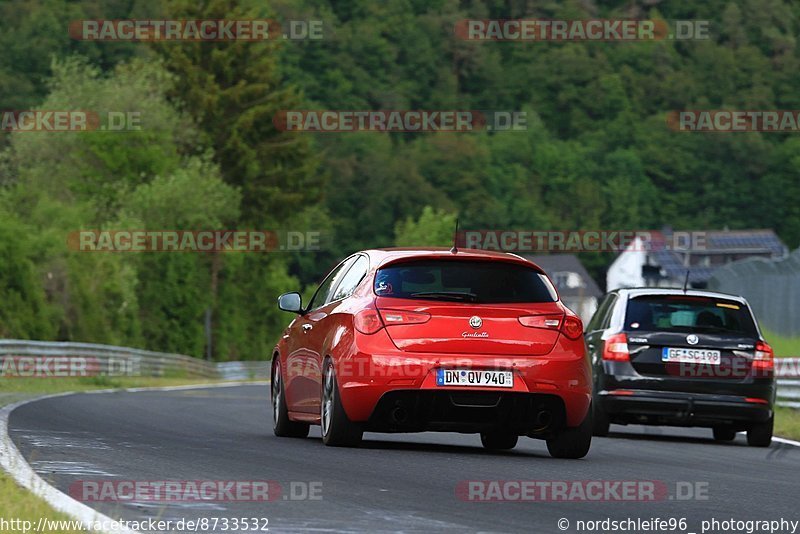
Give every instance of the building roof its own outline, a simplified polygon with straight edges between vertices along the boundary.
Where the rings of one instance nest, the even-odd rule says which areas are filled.
[[[772,229],[756,229],[754,230],[730,230],[705,232],[706,238],[706,249],[712,252],[741,253],[757,253],[767,251],[777,255],[783,255],[786,251],[786,247]]]
[[[769,254],[773,257],[786,255],[787,248],[772,229],[752,229],[748,230],[697,231],[679,232],[686,235],[699,236],[703,239],[698,239],[695,246],[690,246],[685,249],[673,248],[666,244],[675,245],[679,244],[680,240],[673,237],[673,232],[654,233],[652,237],[652,248],[650,254],[653,260],[666,271],[668,277],[672,279],[683,279],[687,270],[680,254],[687,251],[692,254],[708,255],[715,254]],[[689,283],[707,282],[717,267],[710,267],[693,265],[689,267]]]
[[[552,279],[554,273],[565,272],[570,272],[578,274],[583,283],[583,287],[566,287],[560,286],[557,288],[561,297],[575,297],[579,296],[599,298],[603,293],[575,254],[545,254],[543,255],[524,255],[524,257],[541,267]]]

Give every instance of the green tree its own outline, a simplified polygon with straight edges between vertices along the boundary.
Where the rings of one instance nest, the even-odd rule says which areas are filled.
[[[143,312],[141,316],[142,332],[149,345],[163,350],[196,355],[203,355],[205,345],[204,324],[206,310],[214,307],[219,283],[218,272],[223,259],[217,254],[202,255],[189,252],[143,252],[139,258],[139,302]],[[176,170],[169,176],[157,177],[134,190],[126,209],[129,226],[136,219],[142,221],[141,227],[148,230],[221,230],[231,227],[238,216],[240,197],[238,191],[222,181],[216,165],[199,158],[190,158],[182,168]],[[218,329],[227,328],[226,324],[217,324]]]
[[[281,79],[277,62],[279,45],[277,40],[259,41],[154,43],[154,47],[165,60],[168,69],[176,75],[176,83],[170,94],[195,120],[207,137],[226,182],[242,189],[242,219],[256,225],[275,225],[289,220],[307,204],[319,198],[320,188],[317,157],[307,136],[278,130],[272,120],[282,110],[303,108],[303,101],[294,87]],[[186,0],[174,0],[166,6],[169,17],[180,19],[239,19],[268,18],[271,14],[262,3],[231,0],[214,0],[202,3]]]
[[[395,232],[395,242],[397,246],[419,247],[428,246],[453,246],[457,215],[443,210],[436,210],[430,206],[425,206],[417,219],[408,218],[404,221],[398,223]]]
[[[36,339],[48,339],[54,337],[55,333],[52,311],[46,301],[44,288],[35,262],[36,256],[30,238],[33,233],[31,228],[15,218],[12,214],[5,212],[0,215],[0,256],[2,263],[0,270],[0,337],[7,338]]]

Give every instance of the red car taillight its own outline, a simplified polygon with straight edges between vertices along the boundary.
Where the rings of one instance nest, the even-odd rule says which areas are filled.
[[[518,318],[519,322],[524,326],[532,328],[536,328],[558,330],[561,324],[562,316],[561,314],[544,314],[538,315],[522,316]]]
[[[403,310],[385,309],[379,311],[371,306],[356,313],[354,320],[354,325],[357,330],[364,334],[370,335],[375,333],[385,326],[399,325],[420,324],[427,322],[430,318],[430,314],[423,312],[416,312]]]
[[[410,324],[421,324],[426,322],[431,318],[430,314],[423,312],[415,312],[403,310],[385,309],[380,310],[383,321],[386,326],[401,324],[405,325]]]
[[[361,310],[354,315],[354,326],[360,333],[370,335],[375,333],[382,329],[384,325],[376,308],[369,307]]]
[[[762,372],[767,371],[774,371],[774,352],[770,345],[760,341],[756,343],[754,359],[752,365],[753,370]]]
[[[581,321],[578,317],[569,315],[565,317],[561,330],[561,331],[565,336],[573,340],[579,339],[583,333],[583,326]]]
[[[539,315],[522,316],[518,318],[519,322],[524,326],[532,328],[537,328],[560,331],[569,338],[574,340],[579,338],[583,332],[583,328],[582,323],[579,318],[571,315],[564,316],[560,314],[543,314]]]
[[[618,333],[620,334],[615,334],[606,339],[605,342],[602,356],[603,360],[614,361],[630,361],[630,355],[627,343],[627,337],[625,333]]]

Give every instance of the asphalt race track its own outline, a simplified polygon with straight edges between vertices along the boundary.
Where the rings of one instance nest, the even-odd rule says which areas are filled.
[[[273,437],[267,385],[211,389],[83,394],[32,402],[15,410],[10,416],[10,435],[34,470],[64,492],[77,480],[210,480],[233,481],[270,480],[280,483],[281,497],[272,502],[97,502],[88,504],[115,519],[269,518],[269,532],[576,532],[577,520],[687,518],[688,529],[671,532],[700,532],[701,520],[777,520],[797,511],[800,448],[774,443],[770,449],[748,448],[741,434],[734,443],[718,444],[711,439],[711,431],[613,426],[610,438],[595,439],[588,457],[577,461],[550,459],[544,443],[523,437],[515,450],[505,453],[484,452],[476,435],[430,433],[413,435],[368,434],[358,450],[323,447],[316,427],[307,440]],[[565,502],[470,502],[455,490],[469,480],[604,481],[655,481],[669,492],[654,502],[569,501]],[[319,498],[308,500],[304,492],[313,488]],[[564,517],[570,527],[561,531],[557,524]],[[687,498],[698,490],[705,499]]]

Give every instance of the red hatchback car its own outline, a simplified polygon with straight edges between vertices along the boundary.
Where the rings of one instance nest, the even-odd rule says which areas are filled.
[[[311,424],[320,424],[325,445],[356,446],[364,431],[385,432],[449,431],[480,434],[483,445],[489,449],[512,449],[521,435],[545,440],[552,457],[580,458],[586,455],[591,445],[592,383],[580,319],[561,303],[553,285],[540,267],[516,255],[473,250],[455,251],[434,248],[368,250],[354,254],[337,265],[323,281],[305,308],[297,292],[279,296],[279,308],[297,315],[284,332],[274,351],[271,387],[275,435],[305,438]]]

